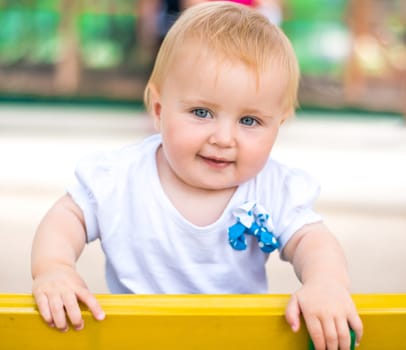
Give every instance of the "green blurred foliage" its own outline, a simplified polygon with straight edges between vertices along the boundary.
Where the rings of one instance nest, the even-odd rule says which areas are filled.
[[[283,27],[285,31],[290,38],[296,52],[301,70],[303,74],[316,76],[321,75],[340,76],[343,72],[350,53],[351,39],[348,28],[342,23],[338,22],[316,21],[311,23],[304,21],[292,21],[284,23]]]
[[[51,65],[56,64],[59,58],[62,40],[59,29],[62,17],[62,0],[38,0],[34,1],[22,0],[0,0],[0,65],[9,66],[22,64],[27,65]],[[135,46],[135,0],[105,1],[84,0],[77,3],[77,11],[74,22],[77,28],[80,55],[85,68],[98,69],[107,69],[117,67],[127,63],[131,52]]]
[[[305,21],[339,21],[343,20],[346,11],[347,5],[348,0],[285,0],[287,8],[289,9],[290,16],[296,20]]]
[[[36,10],[40,9],[52,11],[59,11],[60,0],[34,0],[36,1],[28,0],[0,0],[0,10],[16,9],[31,10]]]
[[[0,12],[0,64],[14,64],[23,61],[34,64],[51,64],[55,62],[59,45],[58,28],[60,15],[56,12],[47,10],[37,11],[32,9],[14,6]]]
[[[79,17],[79,28],[81,47],[81,54],[85,65],[90,68],[103,69],[116,67],[126,62],[127,55],[135,48],[135,24],[136,20],[134,16],[130,15],[115,15],[84,13]]]
[[[351,37],[349,30],[346,24],[347,4],[347,0],[286,0],[287,13],[282,26],[285,32],[292,42],[298,58],[302,74],[316,76],[338,76],[342,74],[349,54]]]
[[[282,27],[292,42],[298,57],[302,74],[318,76],[341,76],[348,59],[351,42],[350,32],[347,26],[347,8],[349,0],[285,0],[286,10]],[[137,20],[136,13],[136,0],[70,0],[77,2],[73,22],[76,28],[79,55],[84,69],[103,70],[120,68],[133,69],[137,64],[136,53],[137,46],[135,29]],[[65,13],[63,6],[66,2],[59,0],[0,0],[0,66],[37,65],[41,66],[54,65],[60,60],[61,50],[64,44],[60,28]],[[405,23],[394,13],[386,22],[400,42],[405,36]],[[399,5],[403,0],[390,0]]]
[[[58,0],[39,0],[35,1],[21,0],[0,0],[0,64],[5,65],[12,65],[20,63],[46,65],[55,63],[57,59],[60,42],[58,34],[58,30],[60,18],[59,7],[60,4]]]

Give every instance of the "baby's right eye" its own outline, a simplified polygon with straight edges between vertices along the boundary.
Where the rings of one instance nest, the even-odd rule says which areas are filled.
[[[197,108],[192,110],[192,113],[199,118],[206,118],[210,117],[210,112],[208,110],[201,108]]]

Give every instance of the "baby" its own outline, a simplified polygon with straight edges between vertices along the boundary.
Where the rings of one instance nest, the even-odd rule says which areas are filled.
[[[78,302],[82,301],[99,321],[106,317],[99,304],[75,269],[75,264],[87,242],[99,239],[106,257],[106,279],[112,293],[225,294],[268,293],[265,266],[270,253],[277,248],[282,258],[291,262],[302,285],[292,296],[286,310],[286,318],[293,331],[299,330],[301,314],[317,349],[350,349],[349,325],[355,331],[359,343],[362,333],[362,324],[349,292],[349,278],[342,249],[312,207],[319,191],[317,183],[303,171],[286,166],[269,157],[281,124],[295,112],[299,75],[297,61],[290,43],[282,32],[254,9],[234,3],[217,1],[200,4],[186,10],[170,30],[161,47],[145,91],[145,104],[154,121],[158,133],[137,145],[131,145],[119,150],[92,155],[82,160],[76,169],[77,183],[52,207],[39,225],[33,244],[32,257],[33,293],[41,315],[48,324],[62,330],[67,330],[69,321],[77,331],[84,326]]]

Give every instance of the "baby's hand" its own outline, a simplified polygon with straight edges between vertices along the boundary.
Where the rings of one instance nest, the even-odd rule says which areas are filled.
[[[309,281],[296,292],[292,296],[286,310],[286,318],[293,331],[298,331],[300,324],[300,312],[303,316],[309,333],[313,341],[316,350],[338,350],[336,349],[346,350],[350,349],[351,342],[349,326],[356,332],[356,342],[358,345],[362,337],[363,329],[362,322],[358,315],[356,308],[347,289],[339,283],[332,281]]]
[[[66,315],[75,330],[80,330],[84,327],[84,323],[78,301],[82,302],[86,305],[97,320],[103,320],[105,315],[96,298],[91,294],[83,280],[75,270],[71,267],[62,265],[35,276],[33,284],[33,294],[37,304],[40,314],[49,326],[55,327],[61,331],[67,331],[69,328]]]

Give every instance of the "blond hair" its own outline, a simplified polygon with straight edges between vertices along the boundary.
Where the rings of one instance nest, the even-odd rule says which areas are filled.
[[[277,64],[287,81],[286,90],[282,102],[284,111],[294,110],[297,102],[297,92],[299,81],[299,71],[296,57],[293,49],[288,39],[278,27],[270,23],[268,19],[255,10],[246,6],[224,1],[212,1],[193,6],[185,11],[170,29],[163,42],[156,58],[155,64],[144,93],[144,101],[147,111],[151,111],[150,94],[150,88],[152,84],[159,92],[165,78],[176,63],[177,55],[186,44],[192,42],[196,48],[203,47],[209,49],[210,54],[231,61],[238,61],[253,69],[258,77],[272,64]]]

